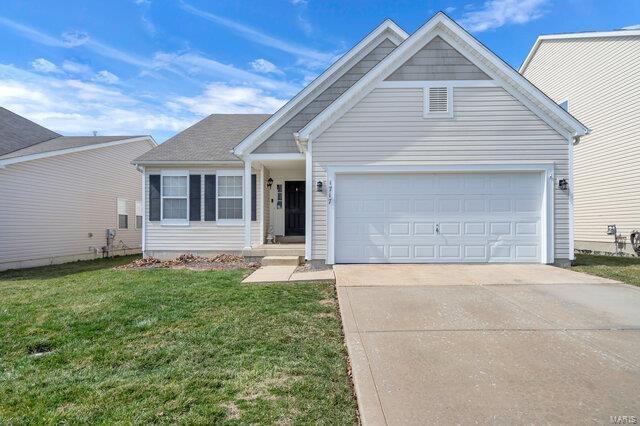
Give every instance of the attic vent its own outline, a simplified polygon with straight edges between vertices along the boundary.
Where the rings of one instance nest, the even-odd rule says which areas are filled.
[[[452,117],[453,115],[451,97],[452,99],[452,87],[429,87],[425,88],[425,101],[424,116],[430,118]]]
[[[447,107],[448,102],[447,97],[447,87],[430,87],[429,90],[429,113],[440,112],[447,112],[448,108]]]

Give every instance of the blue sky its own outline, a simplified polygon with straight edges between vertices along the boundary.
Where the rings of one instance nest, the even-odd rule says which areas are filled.
[[[568,0],[408,1],[401,0],[370,1],[306,0],[239,1],[170,0],[53,1],[3,0],[0,4],[0,105],[66,135],[89,134],[95,129],[100,134],[152,134],[159,143],[211,113],[272,113],[338,57],[387,17],[391,18],[410,34],[439,10],[444,10],[515,68],[519,67],[538,34],[619,29],[640,25],[640,0]]]

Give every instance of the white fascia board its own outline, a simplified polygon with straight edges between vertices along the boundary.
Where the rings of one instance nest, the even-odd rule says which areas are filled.
[[[247,154],[245,157],[246,160],[253,161],[280,160],[305,160],[305,155],[302,153],[273,153],[271,154]]]
[[[452,37],[446,34],[451,34],[460,40],[476,53],[494,69],[489,75],[494,76],[498,74],[507,77],[510,81],[498,78],[502,81],[518,88],[517,92],[521,92],[537,104],[543,106],[554,114],[562,124],[576,136],[587,134],[588,129],[497,56],[444,14],[439,12],[357,82],[328,107],[307,124],[299,133],[299,139],[304,140],[321,133],[361,99],[369,93],[398,67],[412,56],[435,36],[439,35],[447,41],[452,43]],[[488,66],[484,66],[482,70],[487,70]]]
[[[157,144],[151,136],[144,136],[142,137],[130,138],[102,143],[62,149],[27,155],[12,157],[4,159],[0,159],[0,167],[13,164],[61,155],[97,149],[119,145],[142,141],[146,141],[151,143],[154,148]]]
[[[563,40],[574,39],[597,38],[640,36],[640,30],[614,30],[616,31],[593,32],[567,33],[542,35],[537,38],[532,48],[519,69],[519,73],[523,73],[526,69],[542,41],[549,40]]]
[[[537,51],[538,48],[542,40],[541,37],[538,37],[535,42],[524,61],[518,70],[520,74],[524,74],[525,71],[530,62]]]
[[[387,36],[399,45],[410,36],[391,19],[387,19],[377,27],[301,91],[235,147],[233,151],[235,155],[242,156],[254,149],[276,131],[292,117],[315,98],[314,94],[323,90],[335,81],[354,64],[375,47],[372,43],[383,35]]]
[[[181,166],[190,165],[230,165],[243,164],[243,161],[239,160],[219,160],[221,161],[209,160],[198,161],[192,160],[183,160],[179,161],[175,160],[150,160],[144,161],[132,161],[132,164],[136,165],[151,166],[164,166],[177,165]]]

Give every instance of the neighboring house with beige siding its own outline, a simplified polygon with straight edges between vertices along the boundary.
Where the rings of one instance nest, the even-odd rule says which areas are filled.
[[[116,136],[68,137],[62,136],[0,107],[0,270],[46,265],[109,255],[139,252],[141,247],[142,210],[141,177],[130,161],[157,145],[150,136]],[[115,229],[115,235],[108,245],[106,235],[107,229]]]
[[[608,225],[615,225],[624,242],[617,249],[630,254],[634,253],[630,237],[632,232],[640,230],[640,174],[640,151],[636,134],[640,131],[640,104],[637,99],[640,92],[640,30],[618,30],[620,31],[546,35],[538,38],[520,70],[523,75],[590,128],[590,132],[574,148],[574,236],[576,249],[606,252],[616,252],[613,235],[607,235]]]
[[[265,242],[300,241],[300,254],[308,260],[332,263],[532,262],[566,264],[573,258],[571,197],[562,182],[571,180],[573,143],[589,130],[441,12],[410,36],[390,20],[386,20],[273,115],[214,114],[133,161],[144,170],[145,214],[143,244],[145,256],[172,257],[185,252],[204,254],[231,251],[257,257],[288,246]]]

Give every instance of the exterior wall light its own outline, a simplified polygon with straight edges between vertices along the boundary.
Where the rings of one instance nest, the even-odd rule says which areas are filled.
[[[273,183],[273,179],[271,178],[270,177],[267,181],[267,186],[270,190],[271,188]]]
[[[560,179],[558,182],[558,186],[560,190],[564,190],[563,191],[568,189],[568,183],[566,179]]]
[[[316,185],[317,191],[318,192],[323,192],[323,183],[322,181],[318,181]]]

